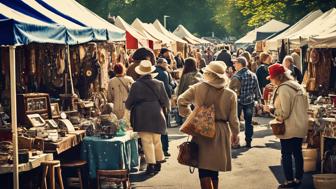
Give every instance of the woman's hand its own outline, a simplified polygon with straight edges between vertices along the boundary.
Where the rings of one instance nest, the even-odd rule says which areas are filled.
[[[239,138],[238,134],[232,134],[231,139],[231,143],[234,144],[235,144],[239,143]]]
[[[263,108],[264,112],[266,112],[270,113],[271,111],[271,107],[268,105],[264,105]]]

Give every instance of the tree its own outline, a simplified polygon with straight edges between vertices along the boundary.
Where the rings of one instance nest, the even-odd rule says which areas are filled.
[[[226,33],[224,28],[215,22],[212,18],[214,13],[212,8],[206,0],[171,0],[167,1],[157,0],[113,0],[115,1],[107,0],[77,0],[82,4],[106,20],[108,13],[115,16],[119,15],[126,21],[131,24],[135,18],[138,18],[144,22],[152,22],[156,19],[159,19],[163,24],[163,16],[167,15],[171,16],[167,20],[167,28],[172,31],[180,24],[184,25],[187,29],[196,35],[203,36],[210,36],[212,32],[215,32],[217,36],[224,37]]]
[[[273,18],[287,23],[292,24],[296,22],[311,11],[319,9],[325,11],[336,6],[336,0],[285,0],[280,1],[274,0],[235,0],[239,8],[241,8],[241,13],[245,16],[249,17],[248,25],[252,27],[257,27],[265,23]]]
[[[240,37],[249,31],[251,28],[247,26],[248,17],[243,15],[242,12],[241,14],[242,9],[238,7],[235,0],[229,0],[225,1],[219,0],[210,0],[208,1],[210,4],[214,11],[214,14],[212,18],[215,22],[217,24],[221,27],[225,28],[225,29],[230,36]]]

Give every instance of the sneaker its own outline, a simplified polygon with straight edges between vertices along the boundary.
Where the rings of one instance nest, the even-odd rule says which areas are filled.
[[[243,147],[248,148],[252,148],[251,143],[245,143],[247,144]]]
[[[297,179],[295,179],[294,182],[298,188],[302,183],[301,180]]]
[[[297,187],[297,183],[293,181],[289,182],[286,182],[278,186],[280,187],[277,188],[282,189],[289,189],[296,188]]]
[[[164,151],[164,156],[166,157],[170,157],[171,155],[168,151]]]

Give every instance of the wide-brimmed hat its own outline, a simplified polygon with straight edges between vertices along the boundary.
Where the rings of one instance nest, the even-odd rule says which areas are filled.
[[[150,74],[153,76],[151,77],[156,77],[158,73],[151,73],[154,72],[156,68],[154,67],[156,66],[152,66],[151,62],[148,60],[142,60],[138,66],[136,67],[135,68],[135,72],[140,75],[145,75]]]
[[[206,67],[201,70],[205,73],[208,72],[210,72],[216,75],[220,78],[225,78],[226,76],[226,71],[227,67],[223,61],[211,61]]]
[[[283,65],[276,63],[274,64],[270,66],[269,65],[268,71],[269,69],[269,76],[265,78],[267,79],[270,80],[268,79],[272,79],[281,74],[284,74],[286,70],[285,69]]]

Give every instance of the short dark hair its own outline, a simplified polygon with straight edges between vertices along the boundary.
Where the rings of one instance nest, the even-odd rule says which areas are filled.
[[[152,50],[148,48],[143,47],[138,49],[133,53],[132,58],[134,61],[139,62],[143,60],[146,60],[147,57],[150,57],[150,60],[153,66],[155,63],[155,56]]]
[[[115,64],[114,68],[114,72],[117,74],[122,75],[125,73],[125,68],[123,64],[119,63]]]
[[[158,58],[157,63],[157,64],[168,63],[168,61],[164,58]]]

